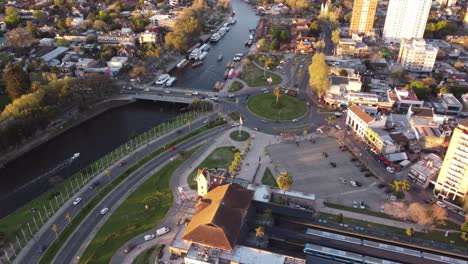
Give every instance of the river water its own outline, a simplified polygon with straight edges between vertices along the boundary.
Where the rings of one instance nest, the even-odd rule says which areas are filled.
[[[48,190],[55,183],[73,174],[125,142],[130,138],[176,116],[178,111],[184,106],[170,103],[138,102],[108,111],[66,132],[13,161],[0,168],[0,175],[2,182],[0,186],[0,217],[4,216]],[[237,21],[218,43],[210,43],[211,47],[208,55],[204,60],[204,65],[195,69],[190,67],[174,73],[178,78],[176,86],[184,87],[201,90],[212,90],[215,83],[223,79],[226,61],[232,61],[233,54],[247,52],[244,43],[249,37],[249,29],[257,25],[258,19],[250,5],[241,0],[232,0],[231,2]],[[81,154],[79,158],[55,173],[48,174],[39,180],[37,179],[49,172],[78,152]],[[217,62],[218,54],[223,54],[222,62]]]
[[[259,19],[250,5],[241,0],[231,0],[232,7],[235,12],[236,23],[230,26],[230,31],[225,34],[218,42],[210,42],[211,47],[208,56],[203,60],[204,64],[200,67],[195,69],[189,66],[182,70],[176,70],[170,74],[177,76],[177,81],[176,86],[202,90],[212,90],[217,81],[224,81],[223,77],[226,63],[233,60],[234,54],[247,52],[249,50],[244,45],[245,41],[249,39],[249,29],[256,27]],[[223,54],[223,60],[220,62],[216,61],[219,54]]]

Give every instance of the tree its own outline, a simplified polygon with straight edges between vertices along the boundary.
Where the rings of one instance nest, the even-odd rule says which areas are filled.
[[[465,66],[463,62],[462,61],[458,61],[454,63],[454,67],[458,69],[460,69],[464,67]]]
[[[282,92],[280,87],[275,87],[274,92],[274,94],[276,98],[276,103],[277,105],[279,101],[279,97],[280,97]]]
[[[129,75],[130,75],[130,77],[134,79],[137,78],[143,78],[147,73],[147,71],[145,67],[141,65],[135,65],[132,69]]]
[[[309,71],[309,83],[312,89],[317,95],[320,99],[324,95],[328,89],[330,84],[328,77],[329,72],[329,68],[325,60],[325,55],[320,52],[315,54],[312,58],[312,62],[308,69]]]
[[[263,226],[260,226],[255,229],[256,233],[256,237],[259,238],[263,238],[264,236],[265,235]]]
[[[400,182],[401,188],[402,191],[406,191],[410,190],[411,186],[409,182],[406,179]]]
[[[322,51],[322,49],[324,49],[326,44],[325,44],[324,40],[320,40],[315,43],[315,47],[318,51]]]
[[[344,69],[342,69],[341,71],[340,69],[339,75],[342,76],[347,77],[348,76],[348,72]]]
[[[309,27],[311,35],[315,37],[319,37],[319,36],[321,32],[321,28],[319,23],[318,20],[314,20],[310,25]]]
[[[461,225],[460,230],[461,228],[461,239],[463,239],[466,243],[468,240],[468,221],[466,221]]]
[[[40,10],[34,10],[33,12],[33,16],[36,21],[39,21],[43,19],[44,15],[42,11]]]
[[[93,24],[93,28],[99,31],[103,31],[107,26],[107,25],[104,21],[100,20],[95,20]]]
[[[439,93],[443,94],[450,93],[450,91],[449,87],[445,86],[439,86]]]
[[[279,43],[278,39],[275,38],[275,40],[274,38],[270,44],[270,49],[273,50],[278,50],[280,47],[280,41]]]
[[[406,217],[420,225],[430,225],[432,222],[431,217],[429,217],[427,213],[427,209],[424,205],[414,202],[416,203],[409,204],[411,205],[407,208],[407,212],[408,214]]]
[[[414,233],[414,231],[411,227],[407,227],[405,232],[408,237],[412,237]]]
[[[334,116],[330,116],[325,119],[329,125],[333,125],[336,121],[336,117]]]
[[[400,182],[396,180],[394,180],[393,183],[392,187],[395,192],[397,193],[401,191]]]
[[[266,42],[264,38],[260,39],[257,43],[257,49],[261,49],[260,50],[264,48],[266,44]]]
[[[342,223],[343,221],[343,214],[341,213],[337,215],[337,221],[338,223]]]
[[[7,38],[7,45],[14,48],[27,48],[31,46],[32,44],[33,38],[31,32],[30,32],[25,28],[23,28],[19,27],[21,28],[16,28],[11,30],[6,34]]]
[[[5,21],[9,28],[13,28],[17,27],[20,23],[20,18],[18,14],[17,15],[18,9],[12,6],[10,6],[5,9],[6,18],[5,16]]]
[[[10,98],[15,99],[20,97],[25,94],[29,93],[31,91],[29,75],[23,71],[21,64],[15,64],[9,66],[4,72],[2,77],[6,87],[6,91]]]
[[[281,172],[277,179],[277,183],[279,188],[285,192],[285,191],[289,191],[293,184],[293,181],[291,176],[286,172]]]
[[[431,224],[436,225],[440,224],[444,224],[447,219],[447,210],[435,204],[428,206],[428,208],[426,214],[431,220]]]
[[[406,86],[412,89],[416,95],[420,100],[428,98],[426,97],[431,94],[431,87],[422,81],[418,80],[414,80],[416,81],[413,81],[409,84]]]
[[[271,218],[272,214],[272,210],[269,208],[268,208],[264,210],[263,215],[262,213],[263,218],[267,220]]]
[[[336,48],[340,40],[340,33],[339,29],[336,29],[332,31],[331,39],[334,45],[334,51],[336,51]]]

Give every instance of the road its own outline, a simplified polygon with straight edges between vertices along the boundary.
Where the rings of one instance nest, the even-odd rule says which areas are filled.
[[[58,228],[58,232],[61,232],[68,222],[66,215],[69,214],[73,220],[73,218],[91,199],[97,195],[97,188],[101,188],[108,184],[110,179],[117,177],[129,167],[151,152],[169,142],[173,141],[183,133],[188,131],[188,127],[179,129],[180,133],[171,133],[145,147],[141,148],[126,158],[125,159],[125,166],[119,167],[117,162],[112,166],[110,168],[110,174],[107,176],[103,176],[99,179],[97,179],[87,184],[84,192],[79,195],[83,200],[77,205],[73,205],[71,200],[68,204],[64,205],[65,209],[61,211],[57,217],[57,221],[53,224],[56,224]],[[37,263],[42,255],[44,250],[55,240],[55,233],[51,230],[34,236],[35,241],[30,248],[26,248],[22,251],[22,255],[15,260],[16,263]],[[191,123],[191,130],[201,127],[203,124],[201,120]],[[96,189],[90,189],[89,186],[98,181],[100,183]],[[175,153],[169,153],[173,155]]]
[[[121,184],[115,188],[112,192],[101,201],[82,222],[76,231],[63,245],[61,250],[56,257],[54,263],[69,263],[76,259],[77,255],[87,244],[89,242],[88,237],[98,230],[94,229],[104,222],[104,216],[100,214],[100,210],[105,207],[110,207],[108,214],[111,214],[113,209],[115,209],[119,206],[111,207],[123,196],[128,192],[132,192],[135,190],[135,186],[142,178],[151,173],[158,167],[169,160],[176,153],[169,151],[167,151],[146,164]],[[216,129],[206,133],[202,134],[177,145],[177,150],[187,150],[192,147],[197,145],[206,140],[209,139],[222,130]]]

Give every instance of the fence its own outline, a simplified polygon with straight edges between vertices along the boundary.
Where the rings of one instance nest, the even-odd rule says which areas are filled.
[[[191,126],[191,121],[205,115],[210,111],[203,108],[196,111],[188,112],[178,116],[174,119],[163,123],[139,135],[134,137],[125,143],[86,167],[79,172],[69,178],[56,189],[52,191],[53,199],[49,199],[42,207],[38,207],[31,211],[31,218],[23,223],[17,223],[22,227],[17,229],[15,239],[6,242],[2,248],[3,254],[0,255],[0,264],[7,263],[12,263],[15,258],[31,239],[37,240],[34,236],[61,207],[66,203],[85,185],[90,181],[103,172],[108,176],[110,173],[109,167],[117,161],[153,140],[166,134],[182,126],[186,125]],[[63,227],[57,229],[63,230]]]

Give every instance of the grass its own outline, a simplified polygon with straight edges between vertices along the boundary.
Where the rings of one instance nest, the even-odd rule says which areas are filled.
[[[306,104],[301,100],[291,96],[284,95],[280,96],[278,104],[276,104],[276,97],[271,93],[266,94],[261,94],[250,97],[247,103],[247,106],[249,110],[258,116],[269,119],[280,120],[289,120],[301,117],[306,113],[307,109]]]
[[[159,251],[159,246],[155,246],[146,250],[136,257],[132,264],[146,264],[155,263],[155,260]]]
[[[87,248],[80,260],[84,263],[109,263],[114,253],[127,241],[134,237],[159,225],[164,218],[166,214],[173,202],[173,195],[170,188],[170,181],[171,177],[177,168],[191,156],[197,149],[189,151],[185,156],[178,158],[164,166],[162,169],[155,173],[131,194],[117,209],[99,230],[96,235]]]
[[[33,222],[33,216],[38,224],[38,228],[41,228],[40,223],[41,223],[39,213],[33,213],[31,209],[35,208],[41,211],[41,215],[45,223],[48,218],[45,213],[44,208],[44,204],[50,211],[50,201],[51,201],[55,211],[57,207],[55,200],[55,196],[59,195],[63,195],[65,199],[68,190],[72,197],[74,193],[69,186],[72,182],[75,190],[76,190],[77,180],[80,186],[81,187],[94,177],[92,170],[95,174],[98,170],[102,170],[112,164],[118,159],[121,153],[127,153],[139,147],[135,143],[131,144],[128,142],[125,144],[120,146],[113,152],[114,154],[109,153],[72,176],[58,183],[47,192],[39,196],[24,206],[19,208],[7,216],[0,220],[0,242],[15,241],[15,235],[20,233],[23,228],[29,238],[27,223],[29,223],[33,232],[36,232],[35,226]],[[150,140],[149,134],[152,134],[154,139],[166,133],[159,129],[162,125],[160,125],[151,129],[152,133],[148,131],[145,136],[140,137]],[[170,127],[177,127],[176,122],[181,125],[182,121],[177,122],[176,120],[185,118],[180,116],[176,119],[165,123],[165,128]],[[190,114],[185,117],[188,119],[197,118]],[[83,183],[80,173],[83,173],[85,181]],[[60,207],[62,204],[62,199],[58,199],[59,205]],[[66,204],[68,197],[64,200]],[[102,163],[103,167],[99,167]]]
[[[241,90],[244,86],[241,82],[237,81],[233,81],[233,82],[230,86],[228,90],[228,92],[236,92]]]
[[[394,220],[399,220],[385,213],[372,211],[371,210],[356,208],[351,207],[337,204],[326,202],[323,203],[328,207],[337,209],[347,211],[358,213],[366,215],[369,215],[382,218]]]
[[[58,238],[49,246],[39,263],[51,263],[52,260],[58,252],[63,244],[83,220],[99,202],[102,199],[109,193],[127,177],[151,160],[165,151],[165,148],[159,148],[142,159],[135,164],[131,166],[125,171],[102,189],[95,197],[74,216],[72,216],[71,223],[64,228],[59,234]],[[207,125],[184,135],[168,144],[171,145],[175,145],[197,135],[207,131],[210,129]],[[223,121],[217,121],[210,124],[212,128],[226,123]]]
[[[239,135],[239,131],[234,131],[230,133],[230,138],[236,141],[244,141],[250,138],[250,134],[247,132],[242,130]]]
[[[196,181],[194,181],[198,171],[198,168],[223,168],[227,169],[232,162],[234,158],[234,154],[238,151],[236,147],[230,146],[226,146],[215,149],[197,168],[196,167],[188,177],[188,183],[191,189],[196,189],[197,187]]]
[[[265,171],[262,178],[262,184],[267,185],[274,187],[278,187],[277,183],[272,173],[268,167],[265,170]]]
[[[460,239],[460,234],[456,233],[451,233],[445,238],[445,232],[435,231],[431,231],[427,233],[415,232],[413,237],[426,240],[450,245],[450,240],[454,241],[454,245],[461,247],[467,247],[467,243]],[[367,228],[380,231],[385,233],[406,236],[405,229],[400,228],[392,226],[383,225],[365,221],[356,219],[343,217],[342,223],[345,224]],[[338,223],[338,219],[337,215],[334,215],[320,212],[319,218],[323,220],[327,220],[329,222]]]
[[[11,100],[8,96],[4,95],[0,95],[0,113],[5,107],[5,106],[9,104],[10,102],[11,104]]]
[[[274,64],[273,63],[270,69],[274,69],[278,66],[280,62],[284,57],[283,55],[279,55],[263,54],[254,54],[250,56],[249,56],[253,61],[259,65],[264,66],[266,61],[270,59],[271,58]]]
[[[275,85],[280,83],[282,79],[281,78],[281,77],[273,73],[266,71],[266,75],[264,70],[259,68],[253,64],[252,63],[246,66],[245,66],[241,75],[240,78],[242,80],[252,87],[259,86],[266,86],[268,85],[267,80],[268,76],[272,78],[272,85]]]
[[[227,115],[236,122],[239,122],[240,118],[240,113],[236,111],[235,112],[231,112]],[[244,117],[243,120],[244,121],[245,121]]]

